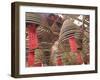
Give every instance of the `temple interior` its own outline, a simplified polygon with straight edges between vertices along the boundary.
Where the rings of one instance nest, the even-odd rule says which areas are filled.
[[[26,31],[25,29],[26,35],[26,67],[31,67],[52,66],[75,65],[80,65],[84,64],[85,65],[90,63],[89,45],[89,27],[90,17],[89,15],[77,14],[68,14],[50,13],[38,13],[28,12],[25,14],[26,18]]]

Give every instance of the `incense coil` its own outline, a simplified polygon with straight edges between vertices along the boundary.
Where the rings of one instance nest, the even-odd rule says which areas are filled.
[[[59,46],[61,47],[62,45],[62,49],[63,48],[67,47],[68,51],[70,51],[68,39],[70,38],[68,37],[74,36],[76,38],[76,42],[80,45],[81,43],[80,39],[81,41],[81,34],[80,27],[74,24],[72,20],[65,20],[60,31],[59,37],[58,42],[59,40]],[[66,47],[65,45],[66,43]]]
[[[71,20],[65,20],[62,26],[59,36],[59,41],[63,41],[63,39],[67,40],[69,37],[73,35],[74,36],[79,38],[79,37],[81,34],[79,26],[75,25]]]
[[[40,15],[36,13],[27,12],[26,15],[26,22],[31,23],[32,23],[40,25],[41,19]]]

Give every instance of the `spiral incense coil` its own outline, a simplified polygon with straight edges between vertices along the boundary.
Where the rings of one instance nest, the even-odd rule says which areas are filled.
[[[61,42],[68,40],[69,37],[73,35],[74,36],[77,38],[80,38],[81,33],[80,30],[79,26],[76,25],[72,22],[74,21],[69,20],[65,20],[62,26],[59,36],[59,43],[63,43]]]
[[[26,22],[30,23],[34,23],[40,25],[41,19],[40,15],[36,13],[32,13],[28,12],[26,14]]]
[[[43,32],[50,33],[50,30],[45,27],[39,26],[37,29],[37,33],[40,34],[45,33]]]

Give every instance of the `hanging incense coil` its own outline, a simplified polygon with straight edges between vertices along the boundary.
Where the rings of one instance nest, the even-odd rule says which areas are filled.
[[[81,40],[81,34],[80,27],[74,24],[72,20],[68,19],[70,20],[65,20],[60,31],[59,38],[58,42],[59,40],[59,46],[62,46],[64,49],[64,47],[68,47],[69,45],[68,41],[69,37],[74,36],[76,39],[78,43],[80,43],[79,40]],[[67,44],[66,45],[66,46],[63,45]]]
[[[36,13],[27,12],[26,15],[26,22],[30,23],[34,23],[35,24],[40,25],[41,19],[40,15]]]
[[[75,35],[73,36],[78,37],[80,35],[80,31],[79,26],[75,25],[71,20],[65,20],[62,26],[59,36],[59,41],[63,41],[63,39],[66,39],[67,40],[70,36]]]

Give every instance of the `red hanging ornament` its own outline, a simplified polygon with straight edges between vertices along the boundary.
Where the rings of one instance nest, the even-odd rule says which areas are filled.
[[[57,59],[57,65],[62,65],[63,64],[62,61],[61,56],[58,56]]]
[[[81,53],[79,53],[77,49],[78,45],[77,44],[74,36],[70,36],[72,37],[69,37],[69,42],[71,50],[71,52],[75,53],[77,55],[76,58],[76,63],[78,64],[82,64],[83,62]]]
[[[36,30],[36,26],[33,24],[31,24],[26,27],[28,27],[27,31],[28,29],[28,44],[29,46],[28,45],[29,49],[34,49],[38,47],[38,42]]]
[[[69,41],[71,52],[76,52],[77,50],[77,46],[76,41],[74,37],[75,36],[71,36],[70,38],[69,36]]]
[[[27,27],[28,41],[27,40],[28,48],[28,53],[26,54],[28,54],[27,58],[27,62],[28,66],[33,66],[35,61],[35,55],[33,49],[37,48],[38,46],[38,41],[37,37],[36,28],[35,24],[31,24],[31,22]]]
[[[29,67],[34,65],[34,61],[35,55],[34,57],[34,52],[29,52],[27,58],[27,63],[28,67]]]

